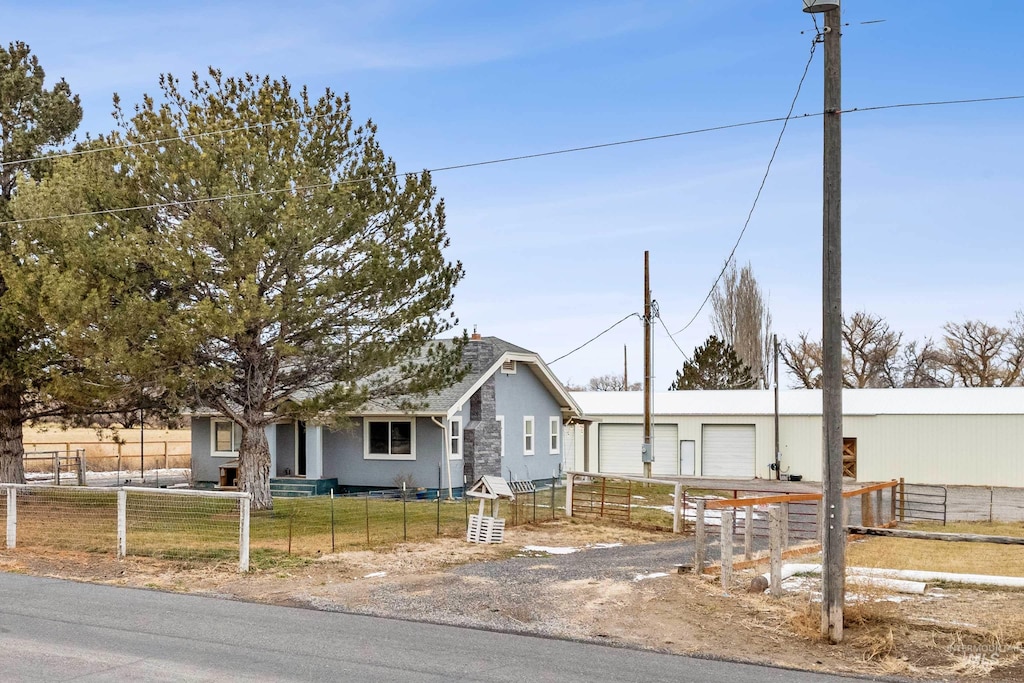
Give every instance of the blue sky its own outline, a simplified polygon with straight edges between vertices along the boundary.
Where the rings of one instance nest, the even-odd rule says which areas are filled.
[[[812,25],[799,0],[749,0],[743,3],[623,0],[497,3],[461,1],[293,2],[0,2],[0,41],[27,41],[52,78],[65,77],[84,102],[83,132],[109,131],[112,92],[130,104],[155,87],[161,71],[183,76],[213,64],[229,75],[246,71],[287,76],[292,83],[350,92],[356,118],[375,120],[384,149],[402,170],[416,170],[785,115],[807,58]],[[457,291],[455,311],[463,324],[556,358],[642,306],[643,250],[650,249],[654,297],[673,333],[697,311],[743,225],[781,125],[772,124],[437,174],[434,179],[447,204],[452,257],[462,260],[467,274]],[[866,310],[885,317],[909,338],[939,337],[944,322],[976,318],[1003,325],[1023,306],[1024,100],[999,103],[896,110],[844,115],[844,311]],[[1024,26],[1024,3],[991,0],[920,2],[844,1],[843,104],[847,108],[895,103],[1024,94],[1024,45],[1011,27]],[[756,212],[736,256],[749,263],[767,295],[778,335],[820,334],[821,122],[812,118],[791,122]],[[562,379],[584,384],[591,376],[621,371],[623,344],[629,347],[631,378],[642,377],[642,329],[634,318],[552,367]],[[655,336],[655,385],[665,389],[683,359],[660,329]],[[822,50],[818,51],[794,112],[821,111]],[[711,332],[707,310],[676,340],[688,354]]]

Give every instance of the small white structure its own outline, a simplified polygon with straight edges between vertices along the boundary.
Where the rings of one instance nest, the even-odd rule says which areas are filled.
[[[466,492],[467,496],[480,499],[478,514],[470,515],[467,530],[467,542],[476,543],[502,543],[504,539],[505,520],[497,517],[500,498],[514,500],[515,496],[508,483],[503,478],[484,475]],[[492,516],[484,515],[485,500],[492,500]]]

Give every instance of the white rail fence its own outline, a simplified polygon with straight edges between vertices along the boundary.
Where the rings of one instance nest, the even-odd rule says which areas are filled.
[[[0,491],[6,499],[6,505],[1,507],[6,548],[33,547],[90,552],[114,552],[119,559],[128,555],[167,557],[179,559],[237,557],[239,571],[249,571],[250,494],[241,492],[209,491],[136,487],[72,487],[0,484]]]

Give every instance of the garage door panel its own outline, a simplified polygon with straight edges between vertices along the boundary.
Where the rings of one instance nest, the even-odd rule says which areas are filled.
[[[634,424],[600,424],[599,429],[599,457],[598,472],[604,472],[643,475],[643,466],[641,455],[641,448],[643,441],[643,426]],[[652,468],[653,474],[668,475],[675,475],[678,471],[677,425],[652,425],[652,438],[655,461]]]
[[[702,432],[702,449],[701,456],[703,476],[715,477],[749,478],[755,476],[755,425],[704,425]]]

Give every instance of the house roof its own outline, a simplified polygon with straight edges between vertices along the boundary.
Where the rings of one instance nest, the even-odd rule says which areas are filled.
[[[446,388],[423,397],[398,397],[393,399],[377,399],[369,402],[353,415],[413,414],[418,415],[450,416],[459,410],[489,377],[499,370],[504,361],[513,360],[528,367],[560,404],[564,412],[574,416],[582,414],[579,407],[565,388],[536,353],[496,337],[482,337],[468,341],[463,353],[463,360],[469,365],[469,370],[462,380]],[[420,405],[413,411],[401,410],[402,398],[406,398]],[[436,340],[437,344],[454,344],[452,340]]]
[[[990,388],[843,389],[843,415],[987,415],[1024,414],[1024,387]],[[691,390],[656,392],[652,395],[652,415],[774,415],[774,392],[766,390]],[[643,415],[643,392],[629,392],[570,392],[587,416]],[[786,415],[822,415],[822,394],[821,390],[795,389],[779,391],[779,413]]]

